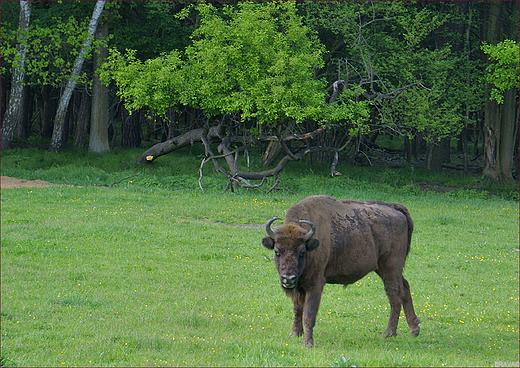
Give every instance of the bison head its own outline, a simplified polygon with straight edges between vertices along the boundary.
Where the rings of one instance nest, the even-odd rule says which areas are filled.
[[[297,286],[299,278],[304,270],[306,253],[315,249],[319,246],[319,240],[311,238],[315,235],[316,228],[315,224],[309,221],[304,220],[300,220],[299,223],[306,224],[311,227],[310,231],[306,230],[294,223],[287,224],[273,231],[271,228],[271,224],[280,218],[273,218],[266,223],[266,231],[268,236],[262,239],[262,245],[269,249],[274,249],[275,255],[274,259],[275,265],[279,274],[281,284],[284,289],[292,289]]]

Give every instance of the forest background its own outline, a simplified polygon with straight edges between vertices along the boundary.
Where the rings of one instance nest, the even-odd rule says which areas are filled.
[[[58,1],[22,1],[1,3],[2,93],[2,150],[14,146],[36,145],[58,152],[67,147],[88,147],[90,151],[105,152],[116,147],[143,148],[137,162],[150,162],[178,148],[198,141],[204,144],[205,152],[200,169],[209,162],[235,186],[262,186],[266,177],[276,177],[287,163],[308,156],[313,161],[330,165],[333,177],[338,159],[351,164],[401,166],[407,163],[439,172],[442,168],[480,174],[494,181],[515,182],[518,176],[519,3],[507,1],[453,2],[376,1],[304,2],[223,2],[157,1],[150,2]],[[265,170],[253,173],[238,168],[238,154],[262,156]],[[212,151],[217,143],[219,156]],[[224,159],[226,168],[218,163]]]

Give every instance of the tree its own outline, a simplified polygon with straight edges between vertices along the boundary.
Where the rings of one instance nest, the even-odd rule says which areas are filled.
[[[105,1],[97,0],[88,29],[88,35],[81,49],[74,65],[74,67],[66,86],[61,96],[55,118],[54,124],[54,128],[51,141],[50,151],[59,152],[63,145],[63,137],[66,114],[69,102],[77,82],[78,77],[84,62],[87,53],[92,41],[97,25],[105,4]]]
[[[16,125],[21,119],[23,102],[25,69],[26,63],[26,56],[27,36],[30,20],[30,7],[28,1],[20,1],[19,32],[19,40],[17,48],[17,58],[16,62],[18,65],[13,69],[11,88],[11,93],[8,110],[2,122],[1,135],[1,144],[2,148],[7,148],[11,145]]]
[[[498,63],[490,66],[487,70],[493,70],[492,74],[487,79],[495,85],[488,84],[486,91],[484,132],[484,176],[496,181],[512,180],[512,170],[513,152],[518,124],[518,53],[513,55],[517,48],[511,41],[504,41],[504,35],[511,39],[518,36],[519,14],[518,4],[513,2],[492,2],[482,6],[489,6],[487,21],[484,24],[484,52],[491,57],[485,62],[490,63],[490,59],[499,61]]]
[[[321,38],[331,51],[328,64],[323,70],[332,85],[335,79],[340,79],[343,86],[354,86],[361,91],[359,98],[370,101],[371,117],[357,126],[349,124],[348,129],[358,135],[357,151],[361,150],[361,141],[375,146],[364,137],[370,135],[372,140],[381,132],[408,137],[419,133],[428,139],[430,148],[429,163],[437,140],[460,132],[462,117],[458,111],[459,101],[453,98],[461,93],[453,74],[457,59],[452,55],[450,47],[439,36],[448,22],[452,9],[439,9],[429,3],[401,2],[305,2],[301,4],[308,23],[319,29]],[[345,98],[356,98],[345,93]],[[458,91],[451,94],[450,89]]]
[[[109,106],[109,102],[108,89],[101,81],[98,74],[95,71],[93,81],[91,120],[89,146],[89,150],[94,152],[101,153],[109,150],[108,134]],[[94,55],[94,65],[97,70],[107,56],[108,52],[107,48],[100,45],[97,51]],[[108,22],[104,21],[101,25],[96,33],[96,38],[101,40],[108,38]]]
[[[323,48],[310,30],[302,24],[294,3],[258,3],[244,2],[235,7],[225,7],[221,16],[211,4],[200,4],[197,8],[200,15],[200,25],[193,35],[193,44],[187,48],[183,54],[176,50],[157,58],[141,62],[135,57],[136,51],[127,52],[125,56],[113,49],[103,69],[102,76],[106,83],[114,80],[119,89],[118,93],[129,110],[148,107],[161,114],[178,104],[195,107],[204,111],[209,119],[217,119],[221,122],[217,126],[191,131],[155,146],[143,153],[137,161],[150,161],[194,140],[200,140],[205,144],[207,157],[202,163],[213,161],[217,170],[227,176],[230,180],[251,187],[249,180],[262,180],[267,176],[276,176],[288,161],[301,159],[303,155],[319,148],[308,148],[291,151],[283,141],[308,139],[325,130],[330,123],[348,119],[353,121],[366,118],[367,103],[357,103],[353,100],[339,100],[336,104],[327,103],[325,80],[314,78],[314,71],[321,66]],[[256,173],[247,172],[239,169],[234,155],[245,150],[258,137],[269,140],[282,140],[286,155],[274,169]],[[296,127],[305,121],[310,121],[323,125],[313,132],[298,134],[291,132],[281,138],[261,135],[293,122]],[[219,149],[220,157],[214,154],[210,145],[212,138],[220,141]],[[224,159],[229,169],[225,170],[217,162],[218,157]],[[240,145],[235,151],[231,145]],[[236,131],[244,132],[240,138]]]

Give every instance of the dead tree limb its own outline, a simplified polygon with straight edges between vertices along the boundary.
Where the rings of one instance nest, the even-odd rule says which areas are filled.
[[[204,132],[204,128],[191,130],[184,134],[170,139],[166,141],[157,144],[151,147],[137,158],[137,163],[150,162],[161,156],[169,153],[177,149],[187,146],[196,142],[201,142]],[[208,129],[210,130],[205,135],[210,139],[219,138],[219,126],[214,126]]]
[[[263,141],[284,141],[297,140],[312,139],[317,135],[327,130],[329,125],[327,124],[311,132],[306,133],[302,134],[290,134],[286,135],[281,138],[275,135],[263,135],[259,137],[258,136],[258,140]]]

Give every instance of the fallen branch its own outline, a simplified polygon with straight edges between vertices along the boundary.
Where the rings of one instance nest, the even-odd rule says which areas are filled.
[[[200,166],[199,171],[199,178],[198,183],[200,188],[203,194],[204,193],[205,193],[204,189],[203,189],[201,181],[203,176],[202,170],[204,165],[205,165],[206,158],[203,158],[203,159]]]
[[[175,150],[189,145],[202,140],[203,134],[210,139],[215,138],[220,138],[219,131],[219,126],[214,126],[208,129],[204,128],[191,130],[184,134],[170,139],[164,142],[159,143],[153,146],[136,159],[137,163],[150,162],[161,156],[169,153]]]
[[[259,135],[258,140],[265,141],[282,141],[297,140],[312,139],[317,135],[327,130],[328,126],[327,124],[326,126],[314,130],[314,131],[302,134],[292,134],[286,135],[281,138],[277,136],[273,135],[266,135],[260,136]]]
[[[193,191],[195,190],[188,186],[184,187],[177,188],[171,189],[167,189],[173,191],[188,189],[192,191]]]
[[[138,176],[140,173],[139,171],[138,173],[124,178],[118,181],[115,181],[111,184],[110,185],[106,184],[97,184],[94,186],[106,187],[111,188],[115,185],[120,183],[125,180],[130,179],[130,178]]]
[[[139,171],[138,173],[124,178],[116,182],[114,182],[109,186],[110,188],[117,184],[121,183],[123,181],[131,178],[134,177],[138,176],[140,173]]]

